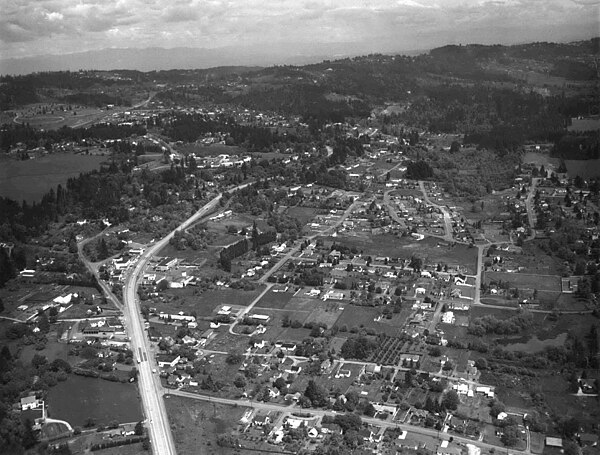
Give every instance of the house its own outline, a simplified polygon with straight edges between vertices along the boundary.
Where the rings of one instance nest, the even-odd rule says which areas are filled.
[[[171,258],[165,257],[157,264],[156,269],[157,270],[163,272],[169,271],[171,268],[177,264],[177,258]]]
[[[191,345],[196,344],[197,340],[194,338],[188,335],[187,335],[182,338],[182,340],[183,344],[187,345]]]
[[[161,340],[162,339],[162,335],[160,331],[155,327],[151,325],[148,329],[148,336],[150,341],[157,342]]]
[[[300,373],[302,369],[301,367],[297,365],[294,365],[284,371],[289,374],[298,374]]]
[[[121,427],[121,435],[124,436],[130,436],[135,434],[135,428],[136,424],[130,423],[126,423],[128,424],[123,424]]]
[[[361,428],[358,433],[359,438],[362,438],[364,442],[365,441],[370,441],[372,436],[371,437],[372,433],[369,429],[365,428]]]
[[[313,439],[318,437],[319,436],[319,432],[315,427],[311,427],[308,431],[307,434],[309,438]]]
[[[261,323],[266,323],[270,320],[270,316],[266,315],[258,314],[253,314],[248,316],[250,319],[258,321],[261,321]]]
[[[265,340],[261,340],[260,342],[256,341],[254,341],[253,346],[254,348],[261,349],[267,346],[268,344],[269,343]]]
[[[21,407],[22,411],[30,410],[31,409],[35,409],[42,405],[42,402],[35,397],[35,395],[31,395],[20,399]]]
[[[254,417],[253,421],[253,425],[261,427],[270,423],[271,421],[269,416],[267,415],[258,415],[258,414]]]
[[[295,351],[297,347],[296,343],[288,342],[284,343],[281,343],[280,348],[282,351],[289,352]]]
[[[372,375],[381,373],[381,365],[371,364],[369,364],[365,366],[365,368],[364,373],[368,375]]]
[[[302,396],[303,395],[299,392],[297,392],[293,394],[286,394],[284,398],[285,401],[289,403],[291,402],[295,402],[299,401]]]
[[[291,417],[288,417],[285,422],[285,426],[289,429],[296,429],[304,425],[305,425],[305,420],[295,418]]]
[[[441,321],[442,319],[442,323],[449,324],[454,324],[455,320],[455,317],[453,312],[452,311],[448,311],[442,314],[442,316]]]
[[[160,368],[169,367],[174,367],[177,365],[181,358],[179,355],[173,354],[167,354],[163,355],[157,355],[156,360],[157,358],[158,365]]]
[[[442,445],[439,446],[436,452],[436,455],[461,455],[462,453],[461,449],[457,447],[442,447]]]

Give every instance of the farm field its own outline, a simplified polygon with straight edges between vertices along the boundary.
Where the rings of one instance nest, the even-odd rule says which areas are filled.
[[[95,423],[106,425],[112,421],[116,421],[120,423],[131,422],[136,422],[143,419],[139,396],[135,385],[127,383],[120,383],[74,375],[70,375],[66,381],[60,382],[49,390],[48,397],[48,411],[51,418],[68,421],[72,426],[83,426],[88,418],[94,419]]]
[[[235,429],[248,408],[228,406],[187,399],[171,395],[164,401],[167,411],[176,446],[177,452],[192,455],[221,455],[245,452],[238,449],[217,446],[217,439],[219,435],[228,434]]]
[[[0,195],[21,202],[25,200],[30,203],[40,201],[43,195],[52,188],[56,189],[59,183],[64,186],[69,178],[79,176],[80,173],[98,169],[107,157],[100,156],[71,154],[63,154],[54,154],[31,160],[24,161],[10,160],[1,160],[0,165]]]

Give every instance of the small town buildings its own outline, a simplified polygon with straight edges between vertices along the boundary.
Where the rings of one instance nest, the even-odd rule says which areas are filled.
[[[20,402],[21,406],[21,410],[24,411],[38,408],[39,407],[43,406],[43,401],[39,400],[34,396],[36,395],[32,395],[22,398],[21,398]]]

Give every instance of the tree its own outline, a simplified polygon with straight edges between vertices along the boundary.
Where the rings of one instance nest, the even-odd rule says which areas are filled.
[[[283,377],[280,377],[276,379],[274,383],[274,386],[282,392],[287,389],[287,384]]]
[[[242,362],[243,358],[242,354],[236,353],[229,353],[226,358],[226,362],[231,365],[239,364]]]
[[[0,298],[0,313],[2,313],[5,309],[5,308],[2,298]]]
[[[44,334],[48,332],[50,328],[50,324],[48,318],[44,312],[42,312],[40,316],[38,318],[38,327],[40,330],[40,332]]]
[[[480,358],[475,361],[475,366],[480,370],[484,370],[488,368],[488,363],[486,359],[484,358]]]
[[[452,390],[449,390],[444,396],[444,397],[442,401],[442,405],[445,409],[452,410],[456,410],[460,402],[459,397],[456,391]]]
[[[33,430],[33,424],[31,419],[27,418],[23,423],[22,444],[26,449],[30,448],[36,444],[37,439]]]
[[[313,380],[309,380],[307,387],[304,394],[311,402],[313,406],[318,407],[323,406],[327,403],[325,391]]]
[[[240,375],[237,375],[233,383],[237,388],[242,389],[246,387],[246,381],[244,377]]]
[[[371,417],[375,416],[376,412],[377,412],[375,408],[372,403],[369,402],[365,407],[363,413],[364,411],[364,414],[370,417]]]
[[[97,357],[97,351],[94,347],[90,346],[86,346],[80,351],[80,356],[85,358],[87,359],[91,359]]]
[[[136,435],[140,436],[144,434],[144,428],[142,423],[140,420],[135,426],[135,430],[134,428],[135,435]]]
[[[501,441],[505,446],[509,447],[513,447],[518,443],[519,439],[519,431],[517,425],[509,425],[504,427],[502,436],[501,437]]]
[[[98,244],[97,249],[97,255],[99,260],[103,260],[109,257],[109,252],[108,247],[104,238],[102,238]]]

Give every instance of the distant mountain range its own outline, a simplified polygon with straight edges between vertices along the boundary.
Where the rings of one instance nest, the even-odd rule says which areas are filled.
[[[319,62],[325,59],[332,59],[377,52],[375,49],[366,48],[364,44],[342,43],[331,43],[316,45],[290,43],[258,47],[228,47],[212,49],[179,47],[170,49],[162,48],[125,48],[107,49],[60,55],[51,55],[21,58],[0,59],[0,74],[5,75],[10,74],[15,75],[43,71],[57,71],[87,69],[105,70],[122,69],[131,69],[143,71],[178,69],[200,69],[221,66],[244,65],[260,66],[283,65],[300,65]],[[424,51],[401,52],[413,55]],[[385,52],[400,53],[390,49]]]

